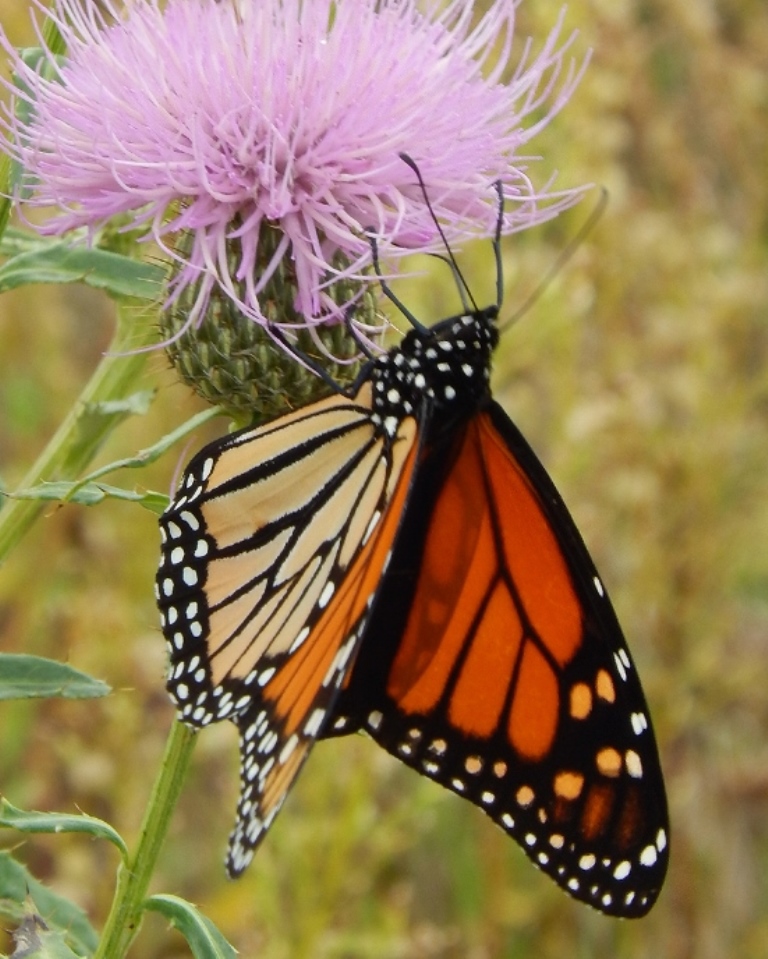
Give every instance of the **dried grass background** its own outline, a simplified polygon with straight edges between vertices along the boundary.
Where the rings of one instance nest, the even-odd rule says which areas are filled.
[[[674,843],[668,884],[649,918],[618,923],[569,902],[479,811],[406,770],[362,738],[320,745],[244,880],[226,882],[221,862],[236,800],[236,738],[229,724],[202,733],[154,887],[195,900],[245,956],[263,959],[586,959],[735,959],[764,956],[768,933],[768,314],[768,7],[760,0],[571,0],[566,23],[581,30],[580,49],[594,48],[593,62],[576,96],[540,144],[567,184],[591,181],[610,191],[608,211],[546,293],[506,335],[495,375],[497,394],[552,472],[583,531],[620,614],[652,708],[669,786]],[[163,688],[164,650],[151,594],[159,539],[152,515],[123,503],[49,510],[0,573],[0,647],[63,659],[113,684],[115,695],[98,702],[3,703],[0,707],[0,790],[19,806],[66,811],[81,809],[112,822],[130,841],[135,835],[173,714]],[[38,453],[109,343],[113,312],[109,300],[83,288],[35,287],[0,298],[0,476],[12,488]],[[79,902],[99,926],[108,910],[117,862],[114,850],[77,836],[28,840],[18,852],[38,877]],[[506,312],[511,314],[588,215],[588,201],[557,224],[505,242]],[[100,457],[105,462],[147,445],[197,408],[157,354],[141,386],[160,388],[152,413],[123,427]],[[454,308],[445,274],[432,266],[429,278],[400,292],[427,322]],[[131,955],[147,959],[188,956],[183,941],[150,916]],[[493,290],[489,248],[479,243],[464,254],[467,275],[482,297]],[[559,4],[523,0],[520,31],[543,39]],[[3,25],[19,44],[33,41],[23,0],[0,0]],[[148,487],[167,490],[177,461],[173,454],[138,477]]]

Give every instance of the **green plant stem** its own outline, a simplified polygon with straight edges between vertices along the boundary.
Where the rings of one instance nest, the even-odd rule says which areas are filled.
[[[111,414],[98,404],[123,399],[136,389],[136,382],[146,362],[147,353],[134,351],[147,347],[157,338],[156,311],[141,311],[132,303],[118,308],[118,327],[109,351],[102,359],[74,405],[20,485],[20,489],[26,489],[45,481],[77,479],[91,461],[106,438],[125,416],[119,410]],[[44,502],[35,500],[7,499],[0,510],[0,564],[19,542],[45,506]]]
[[[119,869],[117,886],[111,909],[94,959],[122,959],[139,930],[148,886],[180,792],[195,742],[195,731],[175,720],[168,739],[161,769],[154,786],[142,825],[139,841],[134,853]]]

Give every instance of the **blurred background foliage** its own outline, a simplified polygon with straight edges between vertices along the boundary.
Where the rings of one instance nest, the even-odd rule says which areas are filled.
[[[566,25],[579,28],[578,53],[594,48],[592,63],[570,105],[535,147],[559,169],[562,186],[592,181],[610,192],[607,212],[543,296],[506,334],[495,372],[496,393],[547,464],[584,533],[621,617],[651,704],[669,787],[673,833],[672,864],[667,886],[650,917],[635,923],[612,921],[566,899],[481,812],[408,771],[363,738],[320,744],[249,872],[237,883],[226,882],[221,863],[238,790],[236,736],[229,723],[203,732],[153,888],[194,900],[246,957],[290,959],[509,959],[605,956],[614,959],[712,959],[763,956],[768,938],[768,342],[768,78],[768,9],[763,0],[571,0]],[[18,806],[65,811],[82,810],[110,821],[130,840],[135,835],[173,714],[163,688],[165,653],[151,593],[159,541],[153,516],[128,504],[108,503],[97,509],[51,507],[0,573],[0,646],[61,659],[110,682],[116,692],[102,702],[3,703],[0,724],[0,788]],[[82,287],[37,287],[0,298],[0,477],[12,488],[48,439],[110,341],[114,310],[108,299]],[[116,858],[113,848],[74,835],[26,841],[17,852],[39,878],[80,903],[100,926],[110,903]],[[590,199],[555,224],[505,241],[506,315],[513,313],[589,214]],[[150,358],[144,383],[159,388],[154,408],[121,428],[99,460],[105,462],[146,446],[199,408],[158,353]],[[428,277],[398,287],[415,312],[428,322],[456,309],[446,272],[433,264]],[[150,916],[132,955],[155,959],[186,956],[186,945]],[[464,252],[462,262],[479,300],[493,295],[490,248],[482,242]],[[560,4],[525,0],[519,14],[519,34],[544,38]],[[0,0],[3,26],[18,44],[34,42],[24,0]],[[124,481],[167,491],[180,461],[173,455]],[[226,428],[221,419],[194,439],[195,448]]]

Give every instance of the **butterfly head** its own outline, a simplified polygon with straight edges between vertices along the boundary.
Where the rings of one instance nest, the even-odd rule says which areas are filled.
[[[371,377],[374,393],[374,412],[385,422],[409,415],[418,415],[426,409],[443,412],[441,419],[472,415],[489,395],[491,356],[500,336],[496,327],[497,307],[490,307],[449,318],[430,328],[415,328],[409,331],[399,346],[375,362]]]

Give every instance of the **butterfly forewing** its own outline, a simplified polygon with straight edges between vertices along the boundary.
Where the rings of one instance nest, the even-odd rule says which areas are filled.
[[[235,434],[206,448],[189,466],[177,497],[163,516],[164,548],[156,582],[171,662],[168,687],[183,720],[197,727],[229,717],[237,724],[241,739],[241,797],[227,865],[233,874],[241,872],[280,805],[307,752],[317,736],[336,691],[353,660],[372,598],[381,577],[409,485],[415,457],[417,428],[414,418],[402,417],[390,434],[379,430],[370,413],[370,389],[366,384],[354,400],[336,396],[258,429]]]
[[[400,760],[476,804],[518,840],[530,858],[573,896],[615,915],[643,915],[654,902],[666,871],[668,826],[663,782],[644,698],[613,610],[570,516],[535,456],[498,405],[491,404],[473,417],[446,450],[425,454],[380,601],[391,612],[386,623],[374,616],[363,649],[327,729],[330,736],[361,727]]]

